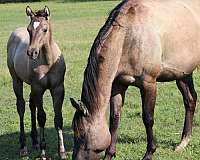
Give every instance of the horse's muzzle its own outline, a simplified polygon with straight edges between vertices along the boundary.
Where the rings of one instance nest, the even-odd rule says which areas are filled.
[[[40,52],[39,49],[33,48],[32,49],[28,49],[27,51],[27,55],[33,59],[34,59],[34,60],[38,58]]]

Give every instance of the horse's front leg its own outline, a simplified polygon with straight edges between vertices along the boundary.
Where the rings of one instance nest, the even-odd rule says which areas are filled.
[[[144,81],[143,84],[143,85],[140,89],[142,101],[142,116],[144,125],[145,125],[147,137],[147,149],[146,153],[143,158],[143,160],[151,160],[152,158],[152,156],[156,149],[156,146],[154,140],[153,132],[154,116],[154,112],[156,97],[156,82],[148,82]]]
[[[54,124],[58,134],[58,153],[61,159],[66,159],[66,155],[65,151],[63,135],[63,123],[62,110],[62,106],[64,98],[64,85],[63,83],[61,84],[55,88],[50,90],[53,100],[53,104],[55,116],[54,119]]]
[[[26,140],[24,128],[24,120],[25,106],[25,102],[23,96],[23,83],[20,79],[16,78],[13,78],[13,88],[17,99],[16,103],[17,107],[17,111],[19,115],[20,121],[20,136],[19,140],[20,144],[20,156],[27,156],[28,153],[26,145]]]
[[[178,151],[184,149],[188,144],[191,138],[192,132],[192,123],[195,110],[197,98],[196,90],[195,92],[192,76],[193,75],[190,75],[180,80],[177,80],[176,82],[179,89],[182,94],[185,107],[185,115],[184,130],[183,128],[181,143],[176,147],[176,151]]]
[[[111,143],[107,150],[106,151],[105,159],[107,160],[111,160],[113,156],[117,155],[116,154],[116,149],[117,135],[117,131],[119,124],[120,120],[121,110],[122,107],[124,102],[125,92],[127,89],[127,87],[125,86],[119,85],[121,84],[114,83],[112,87],[112,90],[110,102],[110,127],[111,139]]]

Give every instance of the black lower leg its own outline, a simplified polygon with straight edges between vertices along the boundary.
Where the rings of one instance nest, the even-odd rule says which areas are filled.
[[[54,113],[55,113],[54,122],[55,129],[57,130],[58,140],[58,152],[59,154],[61,159],[66,159],[64,143],[63,133],[62,129],[63,131],[63,123],[62,110],[62,106],[64,98],[64,84],[61,84],[55,88],[50,90],[52,97],[53,101]]]
[[[40,148],[41,150],[45,150],[46,148],[45,136],[44,132],[44,128],[46,121],[46,114],[43,109],[40,109],[38,108],[37,118],[40,129]]]
[[[13,80],[13,89],[15,93],[17,99],[16,103],[18,115],[19,115],[20,123],[20,135],[19,139],[20,145],[20,149],[24,149],[26,145],[26,141],[24,127],[24,120],[25,106],[25,102],[23,98],[23,82],[15,76],[12,77],[14,77]]]
[[[35,97],[31,94],[30,93],[29,105],[31,112],[31,132],[32,144],[35,149],[39,148],[38,147],[38,141],[37,136],[38,136],[37,132],[36,121],[36,106],[34,98]]]
[[[26,141],[24,127],[24,119],[25,107],[25,103],[24,99],[19,99],[18,97],[17,102],[17,110],[19,115],[20,121],[20,136],[19,140],[20,144],[20,148],[23,149],[26,145]]]

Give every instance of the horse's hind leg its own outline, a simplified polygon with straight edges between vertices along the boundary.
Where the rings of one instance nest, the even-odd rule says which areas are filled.
[[[179,89],[182,94],[185,108],[185,115],[184,130],[183,128],[181,143],[176,147],[176,151],[183,149],[187,146],[190,140],[192,133],[192,125],[193,117],[196,105],[197,97],[196,90],[195,92],[193,81],[192,75],[190,75],[180,80],[177,80],[176,82]]]
[[[110,102],[110,127],[111,139],[111,143],[107,150],[106,151],[105,159],[107,160],[111,160],[114,155],[115,157],[116,151],[117,133],[117,131],[119,124],[120,120],[121,110],[122,107],[124,102],[125,92],[127,89],[127,87],[126,86],[122,86],[118,84],[114,83],[112,87],[112,90]]]
[[[16,103],[17,107],[17,111],[19,115],[20,121],[20,136],[19,140],[20,144],[20,156],[27,156],[28,153],[26,145],[26,140],[24,128],[24,120],[25,106],[25,102],[23,96],[23,82],[16,76],[14,75],[16,74],[12,74],[13,82],[13,89],[17,99]]]
[[[29,100],[29,106],[31,113],[31,131],[32,145],[33,149],[39,149],[39,145],[37,136],[38,136],[37,132],[36,121],[36,99],[34,99],[34,96],[31,92]]]
[[[54,123],[55,127],[58,133],[58,152],[61,159],[66,159],[66,155],[65,151],[63,135],[63,123],[62,110],[62,106],[64,98],[64,85],[63,83],[61,84],[55,88],[54,89],[50,89],[50,90],[53,100],[54,114],[55,112]]]

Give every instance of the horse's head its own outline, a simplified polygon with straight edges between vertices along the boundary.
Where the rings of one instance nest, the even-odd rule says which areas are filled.
[[[51,40],[51,29],[49,21],[50,12],[48,7],[47,6],[42,10],[36,11],[38,12],[33,12],[31,8],[28,6],[27,5],[26,12],[27,16],[29,16],[31,20],[30,23],[27,28],[28,31],[30,36],[30,42],[29,47],[27,51],[27,55],[34,59],[36,59],[40,53],[40,51],[44,46],[49,44]]]
[[[74,132],[74,144],[72,160],[98,160],[104,155],[103,152],[110,144],[110,134],[107,126],[105,126],[106,122],[104,119],[97,121],[91,116],[86,107],[81,101],[78,102],[71,98],[71,100],[70,98],[72,104],[76,109],[76,111],[73,120],[72,125]]]

